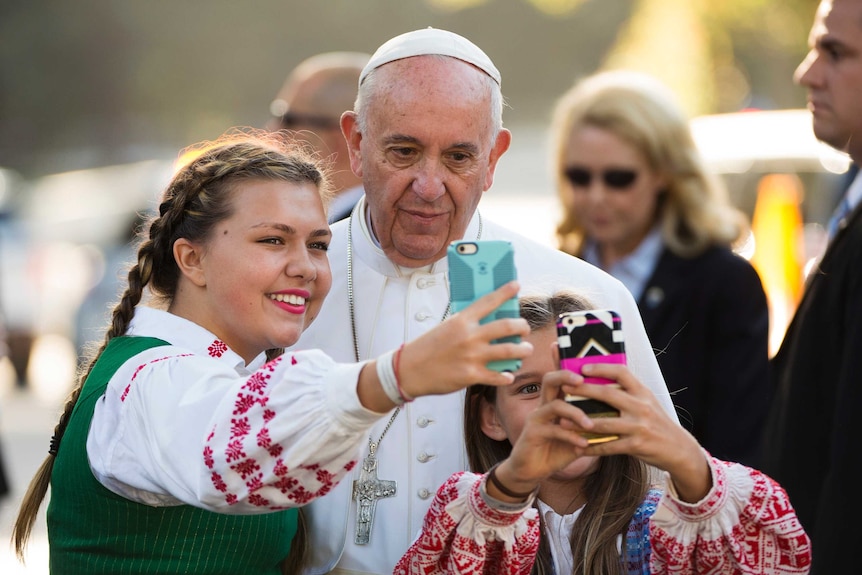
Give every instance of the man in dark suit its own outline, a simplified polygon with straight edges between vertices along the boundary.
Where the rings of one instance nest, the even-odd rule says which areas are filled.
[[[834,234],[818,267],[811,271],[805,293],[773,363],[777,393],[765,434],[763,469],[784,485],[801,521],[813,543],[813,574],[846,572],[859,563],[856,547],[862,539],[862,498],[857,490],[862,471],[862,205],[862,177],[857,176],[846,192],[835,218]],[[857,166],[862,160],[862,0],[821,0],[809,38],[811,50],[796,72],[795,80],[808,89],[808,106],[813,114],[813,130],[818,139],[848,153]]]

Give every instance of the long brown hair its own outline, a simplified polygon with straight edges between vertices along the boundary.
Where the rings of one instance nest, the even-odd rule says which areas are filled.
[[[156,215],[149,222],[138,248],[136,261],[128,271],[128,285],[114,310],[102,344],[92,354],[81,371],[55,428],[48,455],[32,480],[24,497],[11,537],[18,557],[21,561],[38,512],[50,482],[56,453],[60,447],[65,429],[84,383],[109,342],[114,338],[125,334],[147,287],[154,300],[166,305],[174,299],[181,273],[173,255],[173,244],[180,237],[195,241],[205,241],[215,225],[231,216],[233,212],[232,196],[238,182],[246,180],[280,180],[298,184],[311,183],[318,189],[325,205],[329,196],[329,186],[324,166],[300,145],[257,130],[233,131],[212,142],[206,142],[188,149],[180,158],[193,158],[179,168],[164,193]],[[292,545],[287,565],[295,553],[304,554],[304,545]],[[295,542],[304,541],[302,520]],[[269,350],[269,357],[277,356],[282,350]]]
[[[599,458],[597,471],[589,475],[584,484],[584,495],[587,502],[574,525],[571,536],[572,556],[574,560],[574,573],[589,575],[622,574],[621,556],[617,548],[617,537],[622,536],[624,553],[627,528],[634,514],[645,498],[649,485],[650,476],[646,464],[634,457],[625,454]],[[485,473],[495,464],[509,456],[513,447],[508,440],[495,440],[485,435],[481,428],[482,401],[493,405],[496,399],[496,387],[475,385],[468,388],[465,404],[464,430],[468,459],[471,470],[477,473]],[[554,325],[559,313],[593,308],[588,300],[573,293],[558,292],[549,297],[523,297],[520,301],[521,316],[526,319],[532,331]],[[552,573],[553,563],[544,524],[542,520],[540,547],[533,570],[535,575]]]

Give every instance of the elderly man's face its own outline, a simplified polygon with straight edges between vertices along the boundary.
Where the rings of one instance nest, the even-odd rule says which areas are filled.
[[[494,137],[490,93],[483,72],[456,59],[421,56],[395,61],[376,70],[376,94],[367,104],[366,133],[360,133],[354,114],[346,113],[342,119],[342,129],[349,144],[352,170],[362,177],[375,234],[387,256],[396,264],[411,267],[427,265],[443,257],[450,242],[462,238],[483,192],[491,186],[497,161],[509,146],[511,134],[503,129]]]
[[[855,161],[862,161],[862,87],[862,0],[823,0],[819,6],[809,38],[810,52],[795,72],[795,80],[808,89],[808,106],[813,114],[813,126],[815,134],[819,139],[840,150],[848,151]]]

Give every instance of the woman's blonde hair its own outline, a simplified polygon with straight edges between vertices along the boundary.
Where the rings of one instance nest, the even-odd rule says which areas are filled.
[[[140,238],[136,261],[128,271],[128,285],[114,309],[101,346],[93,352],[81,371],[55,428],[48,455],[32,480],[25,495],[13,529],[12,539],[19,559],[23,560],[24,552],[37,514],[49,486],[56,453],[60,449],[63,435],[83,385],[110,340],[126,334],[136,309],[147,288],[154,300],[164,304],[170,303],[175,296],[181,274],[173,254],[173,243],[180,238],[205,242],[215,225],[231,216],[236,205],[233,199],[238,183],[248,180],[278,180],[299,184],[311,184],[318,190],[326,206],[330,194],[326,168],[302,144],[286,140],[282,135],[247,129],[231,131],[213,142],[205,142],[189,148],[181,156],[182,163],[164,192],[157,213],[148,221]],[[282,350],[269,350],[270,357],[277,356]]]
[[[577,83],[558,100],[553,115],[551,141],[553,170],[559,199],[563,208],[563,217],[556,230],[560,250],[579,256],[584,248],[585,232],[573,210],[571,189],[564,175],[567,148],[573,132],[584,127],[595,127],[609,132],[633,146],[645,159],[651,169],[664,178],[667,184],[660,197],[655,221],[659,223],[664,244],[674,253],[682,257],[693,257],[713,245],[729,246],[740,240],[747,231],[748,225],[744,214],[731,205],[722,182],[707,170],[695,144],[686,118],[670,90],[649,75],[626,71],[610,71],[592,75]]]

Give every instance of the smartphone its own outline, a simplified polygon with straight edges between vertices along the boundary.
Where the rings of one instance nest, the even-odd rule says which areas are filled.
[[[455,241],[450,244],[447,250],[451,304],[451,312],[455,313],[467,307],[477,299],[491,292],[516,278],[513,247],[511,242],[500,240],[476,240],[472,241]],[[511,298],[489,315],[481,319],[480,324],[503,318],[516,318],[520,317],[518,297]],[[498,371],[515,371],[521,367],[521,360],[517,359],[488,362],[488,368]],[[520,336],[510,336],[493,341],[494,343],[511,342],[520,342]]]
[[[559,351],[560,367],[581,374],[582,365],[590,363],[626,364],[626,359],[621,319],[617,312],[610,310],[585,310],[564,313],[559,316],[557,324],[557,343]],[[594,418],[619,416],[619,411],[604,402],[574,395],[566,395],[565,400],[580,408],[589,416]],[[585,434],[591,444],[618,439],[616,435]],[[598,377],[585,377],[585,383],[619,386],[615,381]]]

